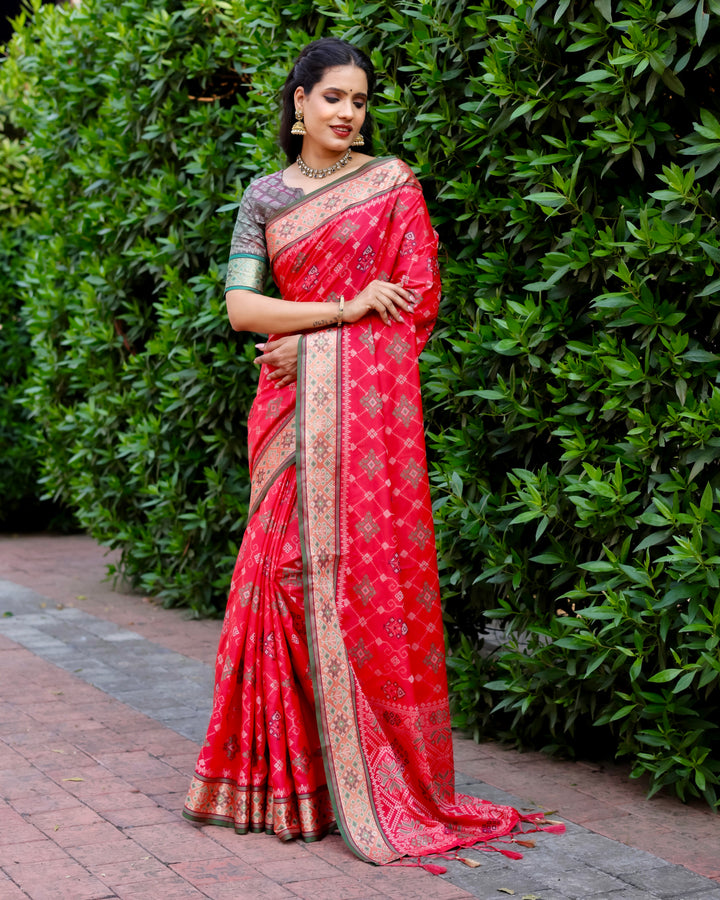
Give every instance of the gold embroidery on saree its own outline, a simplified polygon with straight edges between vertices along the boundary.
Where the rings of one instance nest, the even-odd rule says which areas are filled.
[[[239,785],[231,779],[204,779],[196,774],[192,781],[183,814],[188,820],[199,823],[231,826],[239,834],[264,832],[277,835],[282,841],[299,837],[311,841],[322,837],[334,823],[328,792],[325,786],[310,794],[293,794],[285,798],[276,798],[266,786]]]

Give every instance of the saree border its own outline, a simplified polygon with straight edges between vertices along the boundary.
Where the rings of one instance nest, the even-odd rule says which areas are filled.
[[[183,818],[195,824],[210,825],[232,828],[237,834],[260,833],[272,834],[285,842],[301,838],[306,844],[318,841],[331,831],[332,823],[322,823],[318,811],[327,792],[325,785],[313,792],[305,793],[292,792],[289,796],[282,798],[273,797],[270,785],[243,785],[229,777],[207,777],[194,773],[185,805],[181,811]]]
[[[360,859],[381,864],[397,859],[398,854],[385,838],[372,801],[372,787],[363,753],[357,711],[354,681],[343,638],[337,606],[338,573],[340,554],[340,453],[342,414],[340,399],[342,331],[338,329],[302,336],[299,345],[297,427],[298,510],[303,568],[303,583],[311,676],[316,698],[316,714],[327,784],[338,827],[346,843]],[[307,341],[315,344],[308,353]]]
[[[321,185],[302,195],[274,213],[267,221],[266,226],[271,224],[277,219],[283,216],[289,211],[296,207],[301,205],[306,201],[322,195],[322,193],[330,190],[334,187],[365,173],[366,170],[374,167],[380,164],[398,159],[392,156],[374,157],[356,169],[342,174],[341,176],[327,184]]]
[[[251,469],[251,493],[248,512],[248,520],[254,515],[274,482],[287,468],[294,464],[296,456],[295,409],[286,414],[267,440],[256,452]]]
[[[420,190],[419,184],[406,164],[395,157],[380,157],[372,160],[342,178],[312,192],[272,216],[266,224],[266,239],[271,271],[279,256],[310,234],[360,205],[372,201],[378,201],[387,194],[403,186],[415,187]],[[384,166],[389,170],[383,177],[384,184],[378,181],[379,176],[377,170]],[[336,202],[332,202],[332,192],[337,188],[342,188]],[[319,200],[323,195],[327,195],[325,201]]]

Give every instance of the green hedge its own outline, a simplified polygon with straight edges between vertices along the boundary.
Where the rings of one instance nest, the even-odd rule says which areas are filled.
[[[450,591],[447,599],[467,637],[452,662],[462,722],[476,729],[571,752],[609,744],[634,760],[634,774],[649,773],[653,790],[671,784],[681,797],[700,794],[715,805],[720,772],[719,709],[720,544],[718,290],[717,164],[720,159],[720,128],[714,86],[720,39],[720,4],[683,3],[546,3],[514,4],[514,14],[487,17],[488,38],[470,78],[461,82],[469,96],[455,105],[454,129],[462,135],[462,152],[438,197],[459,219],[452,267],[464,305],[449,315],[447,340],[431,351],[429,392],[442,409],[434,442],[437,486],[448,486],[436,509]],[[509,638],[504,650],[479,661],[467,625],[468,607],[500,620]]]
[[[27,133],[38,164],[34,188],[44,213],[26,268],[27,312],[36,362],[28,394],[33,415],[48,439],[43,481],[48,492],[73,504],[82,525],[103,542],[122,548],[122,570],[132,585],[207,615],[220,604],[242,527],[248,496],[245,421],[255,375],[250,353],[227,327],[220,286],[232,224],[232,210],[220,213],[264,161],[237,149],[237,122],[255,116],[234,63],[237,43],[227,27],[219,34],[217,18],[208,5],[137,1],[115,7],[87,1],[80,10],[38,8],[34,26],[17,36],[4,67],[4,103]],[[22,104],[17,98],[20,85],[28,85]]]
[[[22,297],[18,286],[23,276],[24,242],[32,231],[31,222],[35,213],[28,181],[29,170],[32,166],[32,157],[24,148],[21,137],[0,113],[0,274],[0,529],[18,529],[42,520],[42,506],[37,497],[36,483],[39,472],[39,452],[36,431],[21,401],[28,364],[31,358],[30,339],[22,317]]]
[[[717,263],[717,168],[720,140],[714,77],[720,44],[719,2],[558,2],[394,3],[129,0],[116,9],[88,0],[78,10],[46,9],[15,40],[0,73],[0,104],[28,134],[28,151],[37,163],[34,190],[43,214],[25,266],[26,308],[35,360],[28,397],[33,415],[47,437],[44,477],[48,491],[68,501],[95,537],[122,549],[122,570],[136,585],[203,615],[222,603],[246,510],[248,488],[244,422],[254,383],[252,340],[228,332],[220,291],[237,194],[255,174],[281,162],[273,139],[277,97],[289,61],[309,37],[334,32],[371,51],[383,85],[373,107],[388,149],[406,158],[420,175],[443,245],[444,302],[440,327],[424,358],[432,473],[458,721],[478,732],[569,752],[585,752],[589,740],[617,750],[660,786],[715,802],[720,766],[718,730],[720,524]],[[500,651],[483,655],[479,630],[494,617],[508,636]]]

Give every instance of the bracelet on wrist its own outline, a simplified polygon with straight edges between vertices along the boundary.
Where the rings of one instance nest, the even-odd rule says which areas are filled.
[[[341,295],[339,301],[339,305],[337,321],[337,327],[341,328],[343,324],[344,304],[345,302],[344,297],[345,296]]]

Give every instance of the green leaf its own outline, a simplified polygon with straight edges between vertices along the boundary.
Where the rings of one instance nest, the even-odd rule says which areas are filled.
[[[599,69],[597,70],[592,70],[584,73],[577,77],[576,81],[583,83],[592,83],[606,80],[609,78],[615,78],[616,76],[612,70],[608,69]]]
[[[594,0],[594,4],[606,21],[611,24],[613,23],[612,12],[612,4],[611,0]]]
[[[661,78],[664,84],[672,91],[682,97],[685,97],[685,89],[683,84],[674,72],[668,68],[665,68],[661,74]]]
[[[700,291],[696,292],[696,296],[699,297],[712,296],[720,291],[720,279],[716,279],[709,283]]]
[[[556,192],[546,191],[535,192],[525,195],[524,199],[545,206],[556,208],[562,206],[567,202],[567,198],[563,195]]]
[[[653,683],[666,683],[673,680],[683,673],[684,669],[672,668],[667,668],[651,676],[648,680]]]
[[[678,694],[682,693],[688,689],[692,683],[697,672],[693,670],[682,675],[673,689],[673,693]]]
[[[709,26],[710,18],[709,14],[705,12],[704,7],[705,0],[698,0],[695,15],[696,38],[698,46],[700,46],[707,32]]]

